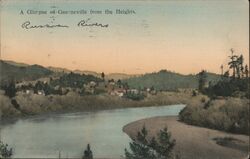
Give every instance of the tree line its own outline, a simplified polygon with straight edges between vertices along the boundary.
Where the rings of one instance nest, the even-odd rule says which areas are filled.
[[[207,95],[212,98],[219,96],[227,97],[228,96],[244,97],[249,98],[249,69],[247,64],[244,64],[244,58],[242,54],[240,55],[235,54],[234,50],[232,48],[231,50],[231,54],[229,57],[228,67],[229,69],[224,72],[224,67],[222,64],[221,69],[221,77],[219,81],[215,84],[212,83],[207,81],[207,72],[203,69],[198,75],[199,78],[198,83],[199,83],[198,90],[202,93]],[[205,85],[208,83],[208,86]]]

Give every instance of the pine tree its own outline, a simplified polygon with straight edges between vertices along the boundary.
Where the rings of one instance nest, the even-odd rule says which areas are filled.
[[[10,83],[4,86],[3,87],[4,91],[5,89],[5,95],[11,98],[15,96],[16,95],[17,89],[16,89],[14,80],[13,79]]]
[[[82,159],[93,159],[93,154],[90,147],[90,144],[88,144],[86,150],[84,151],[84,155]]]
[[[103,80],[104,82],[105,80],[105,75],[103,71],[101,74],[101,76]]]
[[[149,143],[146,138],[148,134],[147,129],[146,131],[145,124],[142,129],[138,132],[136,140],[134,138],[131,144],[130,142],[130,148],[132,152],[131,154],[126,148],[125,151],[125,155],[127,159],[156,159],[156,157],[153,152],[148,145],[149,145]]]
[[[9,149],[8,144],[4,144],[1,140],[0,143],[0,158],[9,158],[13,155],[13,151],[12,148],[10,148]]]
[[[205,87],[207,75],[205,70],[202,70],[198,75],[199,79],[198,83],[199,81],[199,83],[198,87],[199,91],[203,93],[205,89]]]
[[[131,152],[130,152],[126,149],[125,148],[125,153],[126,159],[169,159],[173,158],[172,151],[175,145],[175,140],[173,140],[171,139],[171,135],[168,131],[166,127],[157,134],[157,138],[153,137],[149,140],[147,136],[148,134],[147,130],[146,129],[144,125],[142,129],[138,134],[136,140],[134,138],[131,144],[130,145]]]
[[[245,71],[244,71],[245,73],[245,77],[248,78],[249,76],[249,74],[248,65],[245,65]]]

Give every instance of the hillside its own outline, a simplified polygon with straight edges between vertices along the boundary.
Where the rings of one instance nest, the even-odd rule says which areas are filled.
[[[43,77],[47,76],[53,73],[53,72],[39,65],[27,65],[23,64],[21,65],[17,63],[8,61],[9,62],[6,62],[2,60],[0,60],[0,78],[1,84],[2,84],[11,80],[21,81],[22,80],[34,80]]]
[[[16,66],[21,67],[25,67],[30,65],[24,63],[11,61],[7,60],[4,60],[5,63]]]
[[[155,89],[160,90],[175,90],[178,88],[197,88],[198,86],[198,76],[196,75],[184,75],[164,70],[162,70],[154,73],[150,73],[143,75],[123,80],[123,82],[127,82],[130,87],[133,88],[143,88],[145,87],[149,88],[153,86]],[[212,73],[208,73],[207,78],[207,82],[211,81],[212,82],[216,82],[219,80],[220,76]]]
[[[107,74],[106,77],[108,79],[112,79],[117,80],[122,79],[126,79],[138,76],[139,75],[133,75],[122,73],[109,73],[111,74]]]
[[[53,72],[58,73],[69,73],[73,71],[70,70],[65,68],[55,67],[50,66],[48,67],[47,68],[47,69]]]
[[[95,72],[96,71],[80,70],[70,70],[65,68],[55,67],[50,66],[49,68],[48,66],[48,69],[54,72],[59,73],[69,73],[71,72],[79,74],[92,75],[96,77],[101,78],[101,73]],[[123,73],[112,73],[108,74],[105,74],[105,78],[109,80],[110,79],[118,80],[119,79],[126,79],[137,76],[138,75],[131,75]]]

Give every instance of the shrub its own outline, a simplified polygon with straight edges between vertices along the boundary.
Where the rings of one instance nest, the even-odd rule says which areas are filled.
[[[93,159],[93,154],[91,149],[90,148],[90,144],[88,144],[86,150],[84,152],[84,157],[83,155],[82,159]]]
[[[186,106],[179,114],[179,116],[180,120],[188,124],[201,126],[210,128],[224,131],[234,133],[239,133],[249,135],[249,110],[248,106],[249,104],[247,100],[240,99],[234,98],[230,98],[226,100],[224,104],[220,105],[212,104],[211,100],[204,104],[204,106],[190,105]]]
[[[17,89],[16,89],[14,81],[11,81],[11,82],[3,86],[2,87],[5,92],[5,95],[9,97],[10,98],[11,98],[16,96]]]
[[[0,143],[0,158],[9,158],[13,155],[13,151],[12,148],[10,148],[9,149],[8,144],[4,144],[1,140]]]

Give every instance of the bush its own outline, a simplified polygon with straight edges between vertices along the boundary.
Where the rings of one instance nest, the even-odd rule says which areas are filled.
[[[237,133],[249,135],[249,111],[248,104],[249,106],[249,101],[245,99],[232,98],[228,98],[230,99],[225,100],[224,104],[220,105],[216,104],[216,101],[210,101],[206,103],[203,103],[203,105],[189,105],[184,108],[180,113],[179,116],[180,120],[188,124],[201,126],[210,128],[224,131],[233,133]]]
[[[12,148],[8,148],[8,144],[4,144],[1,140],[0,142],[0,158],[9,158],[13,155],[13,151]]]
[[[2,87],[5,92],[5,95],[9,97],[10,98],[11,98],[16,96],[17,89],[16,89],[14,81],[11,81],[11,82],[3,86]]]
[[[82,159],[93,159],[93,154],[91,149],[90,148],[90,144],[88,144],[86,150],[84,152],[84,157],[83,155]]]

